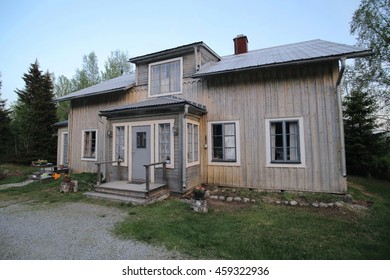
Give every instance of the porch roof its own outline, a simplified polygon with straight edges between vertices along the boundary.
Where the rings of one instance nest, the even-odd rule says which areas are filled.
[[[137,114],[148,113],[152,111],[156,111],[161,110],[165,112],[171,112],[181,110],[185,105],[189,105],[189,111],[194,114],[198,115],[202,115],[207,113],[206,107],[204,105],[197,103],[181,98],[174,96],[164,96],[150,99],[136,103],[124,105],[109,109],[100,111],[100,115],[108,117],[114,117],[132,114]]]

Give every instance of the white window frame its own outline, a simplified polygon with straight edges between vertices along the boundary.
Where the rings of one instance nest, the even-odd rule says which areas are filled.
[[[265,132],[266,142],[265,140],[266,146],[266,166],[269,167],[284,167],[282,168],[294,167],[294,168],[298,167],[302,168],[306,167],[305,162],[305,152],[304,129],[304,121],[303,117],[289,117],[287,118],[278,118],[266,119],[265,127],[266,133]],[[272,148],[271,145],[271,123],[276,122],[284,122],[282,121],[289,122],[295,121],[298,122],[299,139],[300,161],[301,162],[297,163],[292,162],[290,163],[286,163],[272,162],[271,153]]]
[[[81,160],[86,161],[97,161],[98,149],[98,129],[84,129],[86,130],[82,130],[81,156]],[[85,135],[86,132],[95,132],[95,156],[93,157],[84,157],[84,153]]]
[[[185,150],[186,160],[186,167],[188,167],[198,165],[200,164],[200,134],[200,129],[199,122],[188,120],[186,121],[185,132],[185,146],[186,146]],[[194,160],[190,162],[188,160],[188,145],[189,141],[188,136],[188,124],[192,125],[193,127],[196,126],[198,127],[197,144],[197,160]],[[192,152],[191,150],[193,157],[194,157],[196,149],[195,148],[195,136],[193,132],[192,135]]]
[[[155,127],[155,147],[156,145],[155,152],[155,159],[158,160],[160,155],[159,150],[159,125],[162,124],[170,124],[170,162],[166,164],[166,167],[169,168],[173,169],[174,167],[174,134],[173,130],[174,124],[174,119],[167,119],[169,120],[165,120],[157,121]],[[155,166],[158,167],[160,166]]]
[[[112,161],[117,160],[116,157],[116,143],[117,131],[117,127],[124,127],[124,156],[123,161],[119,164],[122,166],[128,166],[128,123],[116,123],[114,124],[113,125],[113,133],[112,152]],[[117,166],[118,165],[117,163],[113,163],[113,166]]]
[[[166,60],[153,63],[150,63],[148,68],[148,96],[149,98],[153,97],[166,96],[171,95],[178,94],[182,93],[183,83],[183,58],[181,57],[179,58],[177,58]],[[151,75],[151,70],[153,66],[169,63],[175,61],[179,61],[180,63],[180,68],[179,83],[179,87],[180,87],[179,91],[166,93],[152,94],[151,91],[151,86],[152,82]]]
[[[61,165],[68,166],[69,160],[69,135],[68,131],[65,131],[61,133],[61,140],[60,157],[60,161],[59,165]],[[65,143],[64,139],[66,134],[68,138],[67,139],[68,143],[66,151],[67,156],[67,160],[68,159],[66,163],[64,163],[65,151]]]
[[[210,165],[231,166],[241,166],[241,155],[240,148],[241,150],[240,141],[240,128],[239,121],[237,120],[233,120],[231,121],[212,121],[208,122],[208,154],[208,164]],[[233,123],[235,124],[236,138],[235,137],[236,145],[236,161],[213,161],[213,142],[212,125],[215,124],[226,124],[228,123]]]

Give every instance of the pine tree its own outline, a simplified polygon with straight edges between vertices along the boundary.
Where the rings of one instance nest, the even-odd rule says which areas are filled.
[[[17,105],[15,107],[15,122],[18,129],[18,138],[21,142],[21,146],[18,150],[23,153],[23,161],[27,162],[38,159],[42,159],[54,160],[56,156],[56,145],[55,130],[51,125],[57,121],[56,111],[56,107],[52,100],[54,98],[53,89],[53,85],[51,77],[49,73],[43,74],[39,69],[38,60],[30,66],[28,73],[24,74],[23,79],[25,82],[25,90],[16,90],[18,97]]]
[[[377,127],[375,113],[377,108],[375,99],[371,96],[363,92],[354,90],[344,98],[344,120],[345,140],[347,164],[347,169],[349,173],[359,175],[369,175],[371,169],[373,165],[374,157],[378,149],[379,140],[375,130]]]
[[[11,121],[10,116],[10,112],[9,110],[5,108],[6,100],[1,99],[1,92],[2,82],[0,79],[0,162],[6,161],[8,157],[9,153],[9,148],[11,137],[10,123]],[[1,74],[0,77],[1,79]]]

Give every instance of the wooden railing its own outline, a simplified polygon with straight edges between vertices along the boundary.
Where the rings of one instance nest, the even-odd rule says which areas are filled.
[[[121,176],[120,165],[122,161],[107,161],[105,162],[101,162],[95,163],[97,166],[97,183],[95,184],[100,185],[101,183],[101,165],[106,164],[108,164],[117,163],[118,179],[121,180]]]
[[[166,163],[165,161],[163,162],[154,163],[145,165],[144,166],[146,170],[146,190],[149,191],[150,187],[150,168],[151,166],[160,165],[162,164],[163,166],[163,183],[166,184]]]

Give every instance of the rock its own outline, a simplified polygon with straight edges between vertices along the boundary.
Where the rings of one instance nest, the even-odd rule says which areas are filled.
[[[344,199],[344,202],[348,203],[352,203],[353,199],[353,198],[351,194],[347,194],[345,195],[343,201]]]
[[[210,199],[213,199],[218,200],[218,196],[213,196],[215,195],[211,196],[210,195]]]
[[[218,199],[222,201],[226,200],[225,199],[225,196],[219,196]]]
[[[283,201],[284,204],[287,205],[289,204],[289,201]]]
[[[276,204],[281,204],[281,201],[278,200],[277,199]]]
[[[334,205],[334,203],[327,203],[328,207],[332,208]]]
[[[198,200],[192,199],[190,204],[191,206],[192,211],[200,213],[208,213],[208,207],[207,200]]]
[[[292,200],[288,203],[293,206],[299,205],[298,204],[298,202],[294,200]]]
[[[253,199],[252,200],[251,198],[251,202],[254,203],[257,201]]]
[[[233,197],[227,197],[226,201],[228,202],[232,202],[233,201]]]
[[[343,207],[343,203],[341,202],[337,202],[336,201],[335,206],[339,208]]]
[[[205,195],[204,194],[205,198],[206,198],[210,197],[211,193],[209,190],[206,190]]]
[[[250,202],[250,199],[248,198],[243,198],[243,202],[246,203]]]
[[[325,203],[321,202],[319,203],[319,207],[327,208],[329,206]]]
[[[242,201],[241,197],[234,197],[234,201],[241,202]]]
[[[319,207],[319,204],[316,202],[315,202],[311,204],[313,205],[311,206],[315,207]]]

